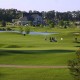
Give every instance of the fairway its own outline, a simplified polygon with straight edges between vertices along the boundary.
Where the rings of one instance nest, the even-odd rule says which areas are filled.
[[[76,52],[73,50],[0,50],[0,64],[12,64],[27,65],[67,65],[68,60],[73,59],[75,55],[74,53]]]
[[[0,80],[73,80],[72,76],[69,74],[69,70],[67,69],[47,69],[41,68],[43,69],[39,68],[41,69],[28,69],[16,68],[18,69],[14,68],[0,68]]]
[[[71,60],[76,57],[75,55],[76,49],[77,51],[80,46],[80,42],[76,43],[75,40],[75,35],[73,33],[80,31],[77,29],[59,29],[59,30],[55,28],[56,29],[47,29],[49,33],[50,32],[58,32],[59,34],[44,35],[33,35],[27,34],[29,35],[23,36],[22,34],[10,32],[1,32],[0,35],[0,80],[27,80],[25,79],[30,80],[73,80],[72,76],[70,74],[69,70],[67,69],[68,61]],[[58,42],[50,42],[50,37],[56,37],[57,41]],[[43,30],[38,28],[40,30],[38,30],[39,32],[42,31],[44,32],[45,31],[44,27]],[[76,37],[78,37],[78,41],[80,41],[80,35]],[[47,37],[47,40],[45,40],[45,37]],[[34,30],[37,31],[37,29]],[[63,40],[60,39],[63,38]]]

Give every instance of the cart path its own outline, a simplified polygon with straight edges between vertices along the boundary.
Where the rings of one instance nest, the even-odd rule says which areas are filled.
[[[12,65],[0,64],[0,67],[4,68],[2,67],[7,68],[68,68],[70,66],[34,66],[22,65]]]

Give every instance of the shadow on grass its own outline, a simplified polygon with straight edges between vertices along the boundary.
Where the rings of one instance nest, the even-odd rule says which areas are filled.
[[[6,75],[1,73],[0,72],[0,77],[4,77]]]
[[[0,48],[4,48],[2,47],[7,48],[21,48],[21,46],[17,45],[10,45],[0,44]]]
[[[78,42],[74,41],[73,43],[77,43],[80,44],[80,41],[76,41]]]
[[[62,53],[63,53],[76,52],[73,50],[0,50],[0,56],[5,56],[15,54],[52,54],[59,53],[57,54]]]
[[[6,44],[0,44],[0,47],[2,47]]]
[[[0,48],[21,48],[21,46],[17,45],[12,45],[14,44],[10,45],[6,44],[8,45],[5,44],[0,44]]]
[[[74,46],[76,47],[80,47],[80,46]]]

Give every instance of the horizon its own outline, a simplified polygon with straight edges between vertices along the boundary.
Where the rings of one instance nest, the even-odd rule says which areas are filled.
[[[17,9],[17,10],[29,12],[30,10],[35,11],[40,11],[38,12],[46,11],[44,12],[52,11],[53,11],[53,10],[57,12],[57,11],[60,12],[65,12],[72,11],[70,12],[75,11],[80,11],[80,7],[79,3],[80,1],[78,0],[64,0],[66,1],[62,0],[49,0],[51,1],[47,0],[33,0],[35,1],[31,0],[23,0],[25,1],[21,0],[15,0],[17,1],[11,0],[0,0],[0,8],[5,9]]]
[[[0,8],[1,9],[9,10],[10,9],[15,9],[22,12],[25,12],[29,13],[29,11],[33,11],[31,12],[35,11],[39,11],[38,10],[31,10],[27,11],[21,10],[14,8]],[[62,11],[62,12],[61,11],[49,10],[50,11],[60,12],[62,13],[66,12],[71,12],[76,11],[80,11],[80,10],[76,10],[70,11]],[[49,12],[48,11],[44,11],[45,12]],[[44,12],[40,11],[38,12]]]

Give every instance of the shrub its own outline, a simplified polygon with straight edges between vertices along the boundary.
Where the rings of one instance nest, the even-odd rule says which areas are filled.
[[[30,28],[29,27],[25,27],[25,29],[24,29],[27,34],[31,33],[30,32]]]
[[[72,76],[76,79],[74,80],[80,80],[80,48],[76,53],[76,59],[72,60],[71,61],[70,59],[68,64],[71,75],[74,75]]]

